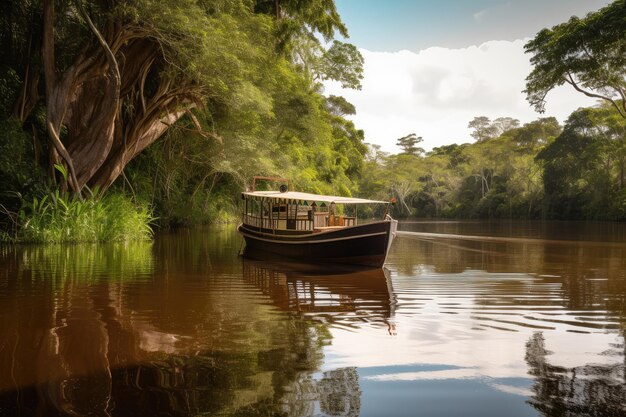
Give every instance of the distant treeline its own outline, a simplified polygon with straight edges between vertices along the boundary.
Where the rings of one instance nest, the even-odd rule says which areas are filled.
[[[373,145],[368,155],[360,186],[363,193],[372,197],[382,198],[392,192],[398,202],[395,211],[397,216],[453,217],[470,218],[533,218],[626,220],[626,124],[615,108],[603,103],[597,107],[579,109],[571,114],[563,127],[552,117],[538,119],[521,126],[517,120],[510,118],[500,118],[492,121],[483,116],[474,118],[469,125],[477,142],[470,144],[441,146],[425,154],[418,146],[422,139],[413,134],[399,139],[398,144],[404,151],[398,155],[389,155]]]

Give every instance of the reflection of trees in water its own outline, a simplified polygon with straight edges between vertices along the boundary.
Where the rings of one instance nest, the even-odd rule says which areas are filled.
[[[544,337],[541,332],[536,332],[529,340],[526,345],[526,361],[529,368],[529,373],[536,379],[532,388],[534,394],[529,402],[532,406],[548,417],[573,416],[609,416],[614,417],[626,415],[626,382],[624,361],[610,365],[587,365],[568,368],[553,365],[549,363],[548,358],[551,352],[546,349]],[[618,357],[624,355],[624,345],[622,337],[622,343],[611,353]]]
[[[184,228],[158,236],[154,243],[154,251],[155,263],[159,272],[163,274],[189,273],[205,275],[216,272],[225,273],[232,273],[239,270],[240,265],[238,254],[241,248],[242,239],[237,233],[234,225],[230,226],[190,229]]]
[[[357,372],[355,367],[346,367],[324,372],[321,379],[317,380],[313,379],[308,375],[304,375],[292,384],[283,398],[283,411],[286,415],[301,417],[317,415],[318,416],[358,416],[360,412],[361,393]]]
[[[105,410],[110,405],[111,385],[110,361],[115,359],[116,345],[127,343],[127,336],[118,330],[123,327],[118,304],[122,296],[124,286],[138,277],[152,272],[153,262],[151,250],[152,244],[148,242],[135,242],[126,244],[94,245],[57,245],[12,247],[0,254],[0,282],[4,287],[0,295],[0,411],[9,415],[36,413],[42,415],[72,414],[83,415],[95,410]]]
[[[323,357],[322,348],[331,340],[326,324],[307,320],[295,314],[279,314],[263,302],[240,302],[241,292],[249,288],[236,273],[242,265],[231,250],[227,260],[209,250],[210,244],[199,245],[191,252],[193,239],[187,239],[180,249],[175,242],[162,242],[135,249],[122,247],[105,250],[101,248],[55,247],[0,254],[0,394],[0,415],[110,415],[115,416],[158,415],[184,416],[201,414],[234,415],[286,415],[285,409],[303,411],[289,415],[310,415],[305,396],[292,396],[296,384],[319,369]],[[356,381],[356,372],[338,371],[315,383],[313,395],[330,416],[336,410],[358,410],[358,388],[349,389]],[[152,260],[154,252],[164,259]],[[224,290],[224,283],[235,288]],[[188,285],[198,290],[189,292]]]
[[[323,373],[323,378],[317,383],[318,392],[320,399],[320,407],[323,412],[331,416],[358,416],[360,411],[360,395],[361,393],[356,368],[350,367],[335,370]]]
[[[399,273],[409,273],[417,269],[420,265],[432,265],[437,273],[458,273],[468,269],[482,270],[490,272],[530,272],[540,274],[552,274],[577,270],[626,271],[626,245],[618,243],[569,242],[563,243],[538,239],[521,242],[489,241],[437,238],[423,238],[403,235],[394,240],[393,249],[390,255],[390,262],[397,266]]]
[[[97,311],[106,311],[106,305],[93,298],[84,301],[95,303],[91,308],[78,305],[79,298],[74,298],[73,313],[63,309],[51,310],[44,307],[29,311],[17,321],[23,324],[29,318],[51,316],[58,313],[73,321],[72,315],[80,314],[80,320],[58,329],[55,335],[14,328],[21,335],[5,334],[0,348],[2,389],[0,393],[0,414],[15,415],[111,415],[115,416],[156,415],[188,416],[203,413],[230,415],[258,415],[259,410],[266,409],[271,415],[281,411],[295,380],[318,369],[322,358],[322,347],[328,343],[325,327],[301,319],[277,320],[277,325],[264,327],[264,340],[252,335],[248,343],[224,351],[218,346],[187,354],[161,352],[155,347],[148,352],[142,350],[145,329],[141,324],[127,321],[130,312],[122,310],[122,316],[116,316],[109,312],[99,317]],[[266,346],[282,346],[270,350]],[[10,382],[14,373],[17,380]]]

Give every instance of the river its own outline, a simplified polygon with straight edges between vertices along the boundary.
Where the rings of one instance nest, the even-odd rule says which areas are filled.
[[[239,256],[243,243],[232,226],[187,230],[158,235],[154,242],[96,245],[0,246],[0,416],[92,415],[97,416],[276,416],[626,416],[625,335],[626,329],[626,224],[606,223],[542,222],[404,221],[384,269],[360,272],[337,270],[321,273],[288,265],[246,260]]]

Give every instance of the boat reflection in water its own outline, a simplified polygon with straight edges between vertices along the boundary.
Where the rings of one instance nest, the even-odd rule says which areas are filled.
[[[395,334],[393,319],[396,302],[388,269],[379,268],[369,269],[356,269],[341,265],[330,266],[298,264],[294,263],[263,262],[246,259],[243,265],[244,280],[253,284],[271,298],[273,304],[282,310],[304,314],[313,319],[345,327],[351,327],[364,322],[383,324],[388,327],[390,333]]]
[[[324,330],[329,326],[349,328],[359,326],[366,322],[373,326],[377,325],[386,326],[390,334],[395,334],[395,326],[393,320],[396,302],[394,297],[388,270],[379,268],[373,269],[356,269],[338,265],[332,266],[323,266],[288,263],[273,263],[256,261],[245,259],[243,265],[243,276],[245,281],[252,284],[271,299],[272,304],[283,311],[320,322]],[[357,367],[343,367],[323,372],[318,380],[309,374],[301,373],[285,390],[283,411],[288,415],[305,415],[358,416],[361,411],[361,391]],[[329,342],[322,337],[320,341],[323,346]]]

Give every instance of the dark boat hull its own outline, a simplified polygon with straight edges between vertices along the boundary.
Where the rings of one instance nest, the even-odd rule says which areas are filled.
[[[377,222],[316,233],[283,233],[242,224],[238,227],[238,231],[244,236],[246,243],[245,255],[257,259],[269,259],[286,258],[302,262],[313,263],[317,262],[356,265],[372,267],[381,267],[384,263],[395,229],[396,222],[391,220]]]

